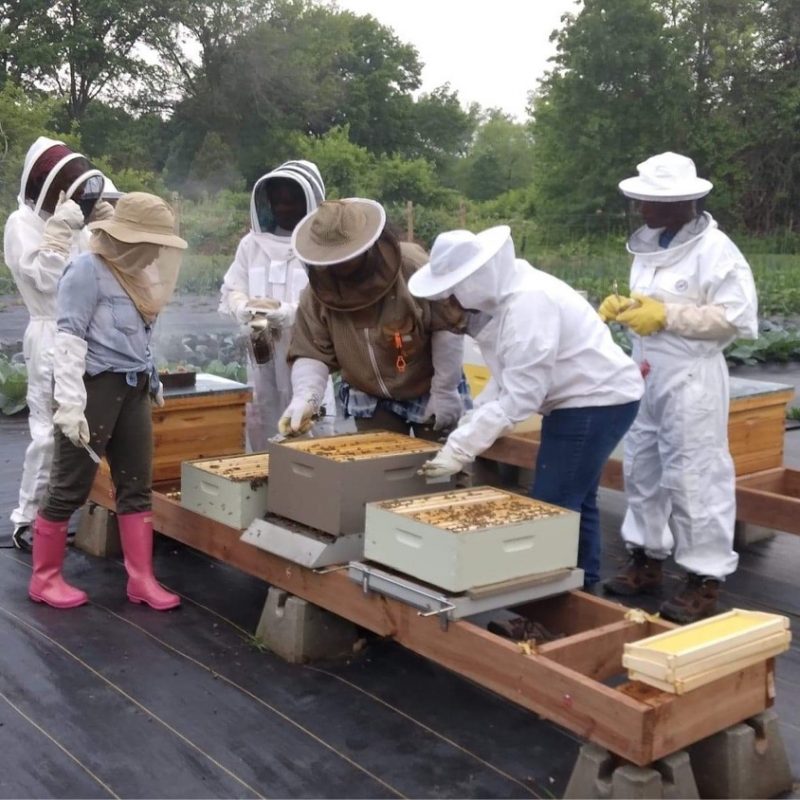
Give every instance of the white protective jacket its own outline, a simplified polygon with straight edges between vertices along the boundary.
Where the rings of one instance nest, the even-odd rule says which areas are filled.
[[[496,256],[455,287],[453,293],[463,307],[483,313],[476,319],[489,321],[479,330],[467,329],[479,345],[492,377],[475,402],[475,410],[468,420],[448,437],[448,445],[462,462],[471,461],[515,425],[536,413],[547,414],[555,409],[620,405],[638,400],[643,392],[642,378],[636,366],[613,341],[609,331],[586,300],[560,280],[515,257],[513,242],[510,238]]]
[[[25,190],[31,170],[39,157],[52,146],[64,143],[40,136],[29,149],[24,162],[18,197],[18,208],[8,217],[4,232],[4,258],[30,316],[23,340],[23,349],[28,375],[27,401],[29,409],[29,426],[32,440],[26,451],[22,474],[18,505],[11,515],[11,521],[16,526],[32,523],[49,479],[53,448],[53,350],[56,327],[55,317],[56,293],[59,280],[70,258],[88,249],[88,234],[84,228],[73,235],[69,255],[61,251],[42,249],[42,240],[48,215],[40,210],[41,200],[36,204],[26,202]],[[47,180],[55,177],[58,165]]]
[[[252,318],[247,306],[252,298],[270,298],[279,301],[283,323],[274,330],[274,355],[269,363],[258,365],[248,362],[248,377],[253,389],[253,399],[247,408],[247,433],[249,448],[253,451],[265,451],[269,437],[278,433],[278,420],[292,398],[291,371],[287,358],[292,329],[300,294],[309,283],[305,269],[291,249],[291,231],[267,232],[262,204],[263,184],[274,178],[292,179],[301,186],[306,197],[307,211],[313,211],[324,199],[324,185],[315,164],[305,161],[288,162],[261,177],[254,186],[251,196],[251,230],[240,242],[235,257],[224,278],[219,308],[219,312],[234,317],[244,325]],[[326,419],[317,426],[316,433],[332,433],[335,408],[332,383],[329,379],[323,402],[326,409]]]
[[[727,439],[729,380],[723,349],[737,337],[756,338],[758,334],[756,293],[751,271],[743,255],[706,212],[682,228],[665,250],[658,245],[661,229],[642,228],[633,234],[627,246],[633,256],[630,289],[665,302],[668,322],[663,330],[644,338],[631,333],[634,361],[649,365],[645,394],[637,417],[625,440],[625,473],[628,508],[621,534],[629,546],[644,547],[651,557],[664,558],[675,549],[675,561],[690,572],[719,579],[736,570],[737,557],[732,548],[735,513],[735,477]]]

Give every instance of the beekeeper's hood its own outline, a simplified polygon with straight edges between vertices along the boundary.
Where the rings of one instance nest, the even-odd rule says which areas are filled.
[[[49,190],[63,169],[70,163],[78,159],[88,160],[82,154],[74,152],[61,141],[41,136],[30,147],[25,158],[18,197],[20,207],[27,205],[33,208],[35,213],[40,214]],[[69,186],[64,186],[67,199],[75,198],[81,205],[86,217],[103,192],[104,178],[99,170],[89,169],[76,176]],[[26,195],[31,179],[39,185],[34,197],[27,198]]]
[[[292,160],[284,163],[274,170],[264,175],[255,183],[251,196],[251,225],[253,233],[274,233],[277,226],[267,193],[267,186],[270,180],[281,179],[293,181],[301,187],[306,201],[306,214],[311,213],[325,200],[325,186],[317,166],[312,162],[305,160]]]
[[[441,299],[452,294],[464,308],[492,313],[513,293],[519,282],[519,273],[525,262],[517,262],[509,226],[502,225],[483,231],[477,235],[465,230],[455,230],[442,233],[436,239],[431,251],[431,261],[409,278],[409,289],[415,296],[433,299]]]

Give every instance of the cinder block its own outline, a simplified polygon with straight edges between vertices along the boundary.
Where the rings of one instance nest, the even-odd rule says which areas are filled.
[[[299,663],[340,658],[352,655],[358,638],[357,628],[350,622],[281,589],[271,587],[256,631],[256,638],[260,639],[268,649],[292,663]]]
[[[726,729],[693,745],[689,750],[697,784],[704,798],[769,798],[791,789],[793,780],[779,726],[777,713],[771,708],[742,723]]]
[[[88,503],[82,507],[77,530],[75,537],[74,546],[91,555],[108,558],[118,558],[123,554],[120,540],[116,514],[105,508],[92,503]]]
[[[641,799],[645,800],[667,798],[671,800],[700,798],[692,773],[690,760],[686,751],[680,751],[647,767],[640,767],[627,763],[621,763],[619,758],[596,744],[588,743],[582,746],[564,796],[570,800],[585,798],[598,798],[605,800]]]

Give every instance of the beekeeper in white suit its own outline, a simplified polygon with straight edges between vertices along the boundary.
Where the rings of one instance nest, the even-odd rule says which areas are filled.
[[[430,262],[409,279],[412,294],[429,298],[451,295],[468,314],[467,333],[474,337],[491,372],[491,379],[437,456],[423,466],[422,473],[434,478],[458,472],[515,425],[537,412],[544,415],[532,497],[581,512],[578,564],[584,571],[587,587],[599,582],[600,534],[596,496],[603,465],[635,417],[644,386],[639,370],[617,345],[588,302],[566,284],[516,257],[508,226],[498,226],[476,235],[462,229],[440,234],[433,245]]]
[[[240,241],[234,261],[226,273],[221,291],[219,311],[257,329],[267,323],[274,350],[269,362],[261,364],[248,361],[248,378],[254,390],[252,402],[247,406],[247,435],[249,448],[254,451],[265,450],[269,438],[277,433],[280,414],[290,401],[292,393],[287,355],[292,329],[300,294],[309,282],[306,271],[291,249],[291,235],[297,223],[325,199],[325,187],[317,167],[311,161],[287,161],[257,181],[250,196],[251,231]],[[332,385],[329,379],[323,402],[327,416],[316,425],[315,432],[320,435],[333,432],[335,405]]]
[[[685,588],[661,605],[661,616],[684,624],[715,613],[720,582],[737,568],[738,556],[733,550],[735,514],[735,473],[728,446],[729,375],[722,350],[737,337],[757,338],[757,295],[748,261],[708,214],[698,209],[698,200],[710,193],[712,183],[698,177],[692,159],[668,151],[638,164],[638,175],[619,183],[622,193],[636,202],[645,224],[629,238],[627,249],[633,256],[630,283],[632,297],[609,296],[600,307],[601,316],[628,326],[633,344],[633,356],[646,374],[646,389],[640,412],[626,439],[624,467],[628,508],[621,531],[632,558],[627,568],[605,585],[606,591],[621,595],[661,591],[662,561],[674,551],[676,562],[688,572]]]
[[[40,136],[29,149],[24,162],[18,197],[18,209],[9,216],[4,231],[4,257],[31,318],[22,340],[28,380],[27,397],[31,442],[25,453],[18,503],[10,516],[13,526],[12,541],[19,549],[30,549],[30,529],[48,481],[53,451],[53,342],[56,329],[55,314],[56,293],[58,282],[70,258],[87,249],[89,240],[84,228],[87,219],[98,220],[109,218],[113,212],[109,204],[99,200],[103,187],[103,176],[80,154],[74,152],[62,142]]]

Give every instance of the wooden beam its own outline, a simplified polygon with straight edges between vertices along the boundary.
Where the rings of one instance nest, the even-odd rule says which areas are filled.
[[[658,624],[649,622],[639,623],[627,620],[622,620],[542,645],[538,649],[539,654],[597,681],[603,681],[625,672],[621,662],[625,643],[633,642],[661,632],[673,626],[668,623]]]

